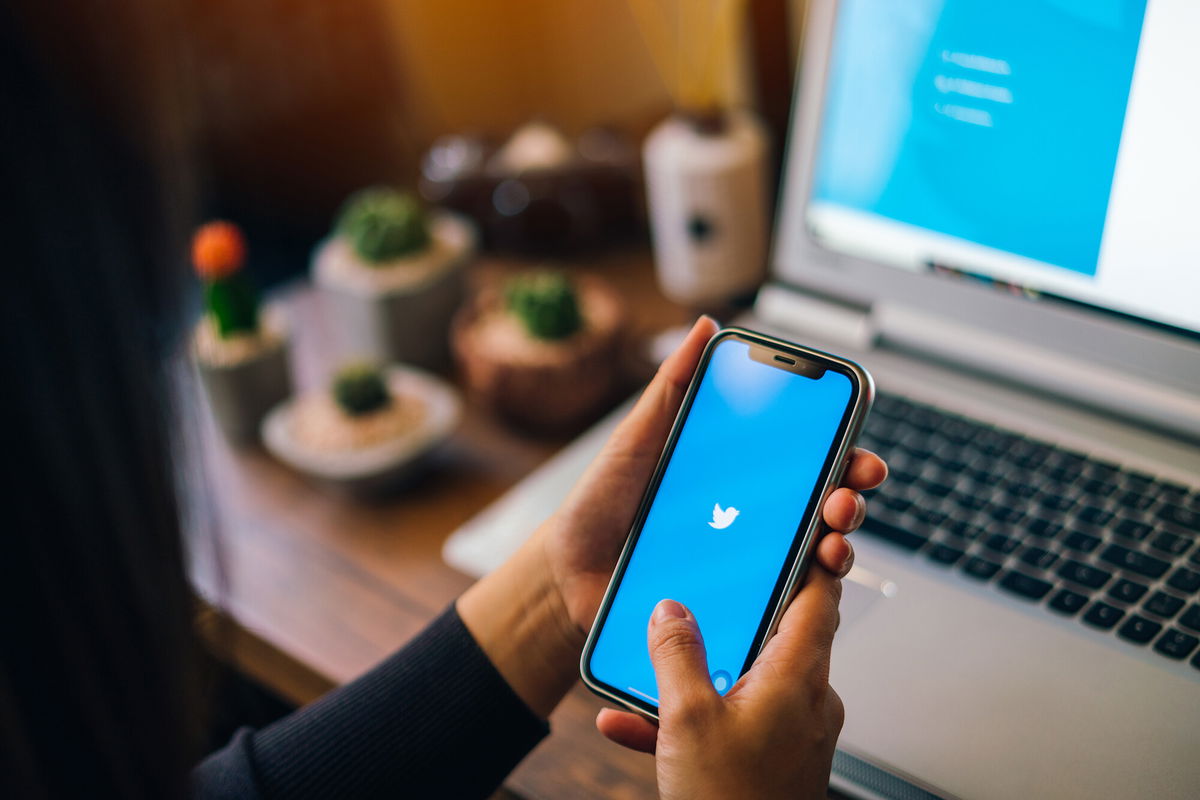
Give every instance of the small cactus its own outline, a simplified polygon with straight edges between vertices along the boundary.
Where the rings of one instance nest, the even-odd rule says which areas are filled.
[[[258,298],[255,289],[243,271],[246,249],[244,238],[236,225],[225,221],[214,221],[201,226],[194,235],[192,243],[192,260],[195,271],[204,284],[204,302],[206,311],[214,322],[219,335],[224,338],[240,334],[254,334],[258,329]]]
[[[512,278],[506,287],[505,295],[507,308],[521,320],[529,334],[538,339],[551,340],[565,339],[579,330],[582,324],[576,289],[566,276],[557,272],[544,271],[525,274]]]
[[[389,405],[392,399],[383,372],[378,366],[368,363],[355,363],[343,367],[335,374],[332,385],[334,398],[340,408],[349,416],[362,416],[376,411]]]
[[[378,264],[423,250],[428,246],[430,238],[424,212],[418,200],[413,194],[385,187],[374,187],[359,191],[348,199],[339,214],[334,232],[346,237],[357,255],[370,264]]]

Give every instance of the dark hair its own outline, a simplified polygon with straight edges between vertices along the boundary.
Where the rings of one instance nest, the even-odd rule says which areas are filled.
[[[174,345],[161,321],[173,318],[165,299],[179,296],[174,290],[163,210],[178,207],[158,192],[145,158],[109,132],[39,64],[8,15],[0,12],[0,181],[6,204],[0,238],[3,277],[0,287],[0,427],[4,456],[0,572],[0,797],[68,796],[177,797],[185,795],[187,770],[196,755],[193,640],[167,421],[170,413],[163,355]]]

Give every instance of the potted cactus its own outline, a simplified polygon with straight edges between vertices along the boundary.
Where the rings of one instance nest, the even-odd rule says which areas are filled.
[[[611,399],[619,376],[623,315],[619,297],[605,282],[593,276],[571,276],[555,271],[537,271],[515,275],[499,285],[486,288],[456,316],[453,331],[454,350],[470,392],[505,418],[526,429],[543,432],[569,432],[590,419]]]
[[[263,438],[268,449],[283,462],[314,477],[356,492],[369,492],[389,487],[416,475],[426,461],[426,456],[451,434],[459,419],[460,405],[456,391],[437,378],[413,367],[400,366],[382,367],[370,362],[351,362],[337,371],[328,386],[304,393],[272,411],[263,424]]]
[[[386,362],[404,362],[435,368],[447,361],[449,320],[463,298],[463,269],[475,250],[475,230],[464,219],[445,213],[427,213],[413,194],[386,187],[375,187],[360,191],[349,198],[338,215],[332,233],[315,249],[312,266],[313,276],[346,353]]]
[[[219,427],[232,442],[243,443],[255,439],[261,421],[273,406],[287,396],[290,390],[286,330],[280,310],[268,308],[260,311],[257,293],[244,268],[246,249],[244,239],[239,229],[230,222],[214,221],[200,227],[193,236],[191,257],[194,269],[203,284],[204,312],[195,329],[192,339],[192,356],[210,405]]]

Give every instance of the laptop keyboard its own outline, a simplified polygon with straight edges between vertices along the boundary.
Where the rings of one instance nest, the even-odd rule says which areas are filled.
[[[1200,491],[897,396],[880,393],[859,443],[887,459],[891,475],[882,487],[869,493],[870,513],[862,531],[927,558],[933,564],[995,586],[1010,595],[1113,635],[1129,646],[1147,648],[1164,658],[1200,666]]]

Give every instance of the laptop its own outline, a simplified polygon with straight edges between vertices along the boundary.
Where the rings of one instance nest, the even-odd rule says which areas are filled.
[[[1200,214],[1200,106],[1190,99],[1200,72],[1200,5],[1184,0],[907,0],[811,0],[770,273],[745,324],[849,356],[869,367],[881,391],[861,443],[888,458],[892,477],[870,497],[869,519],[854,537],[858,562],[846,584],[830,679],[847,706],[831,785],[859,797],[1200,797]],[[480,574],[500,562],[555,505],[598,449],[623,407],[449,539],[444,554],[452,565]]]

